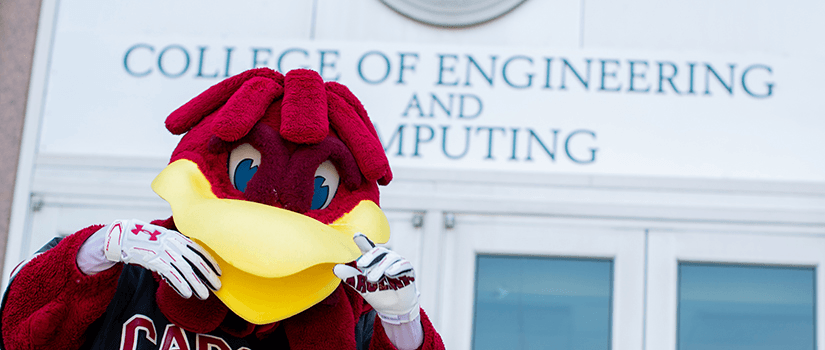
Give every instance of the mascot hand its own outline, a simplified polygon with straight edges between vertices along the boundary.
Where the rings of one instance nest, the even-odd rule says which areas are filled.
[[[362,250],[362,256],[356,260],[357,268],[341,264],[335,266],[334,273],[348,285],[360,293],[363,297],[376,311],[381,319],[385,322],[393,324],[400,324],[414,321],[419,315],[420,309],[414,271],[410,262],[394,252],[383,247],[376,247],[367,237],[360,233],[356,233],[354,237],[355,244]]]
[[[145,223],[137,220],[118,220],[106,227],[106,240],[104,246],[104,252],[107,259],[114,262],[121,262],[138,265],[157,273],[184,298],[189,298],[194,294],[200,299],[205,299],[210,295],[207,287],[213,290],[219,289],[221,285],[219,278],[221,271],[214,259],[198,245],[177,231],[169,230],[159,226]]]

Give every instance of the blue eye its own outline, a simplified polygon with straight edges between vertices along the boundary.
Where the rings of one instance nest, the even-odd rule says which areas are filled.
[[[238,165],[235,169],[234,174],[234,182],[233,184],[235,188],[242,192],[245,192],[248,183],[251,179],[258,169],[258,165],[252,166],[254,160],[250,159],[243,159]]]
[[[230,152],[228,166],[228,174],[230,182],[235,188],[242,192],[246,190],[248,183],[256,173],[261,162],[261,153],[248,143],[240,145]]]
[[[321,176],[316,176],[314,180],[314,190],[311,207],[310,209],[313,210],[321,209],[324,205],[329,195],[329,186],[323,183],[327,180]]]
[[[320,165],[316,171],[315,174],[313,190],[313,196],[310,210],[326,209],[329,206],[337,191],[340,179],[337,170],[331,161],[327,160]]]

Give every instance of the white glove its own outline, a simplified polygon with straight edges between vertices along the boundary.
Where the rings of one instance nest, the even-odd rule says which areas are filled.
[[[118,220],[106,227],[106,240],[104,246],[105,257],[110,261],[138,265],[157,273],[184,298],[190,298],[193,294],[204,301],[209,295],[207,287],[213,290],[217,290],[222,286],[218,277],[221,273],[220,268],[214,259],[199,246],[179,232],[166,229],[160,226],[149,224],[136,220]]]
[[[360,233],[356,233],[354,237],[355,244],[361,249],[363,255],[356,260],[357,269],[347,265],[339,264],[334,267],[334,273],[348,285],[360,293],[365,300],[375,309],[382,321],[392,324],[402,324],[416,320],[420,313],[419,300],[419,294],[415,282],[415,274],[411,263],[396,253],[383,247],[376,247],[367,237]]]

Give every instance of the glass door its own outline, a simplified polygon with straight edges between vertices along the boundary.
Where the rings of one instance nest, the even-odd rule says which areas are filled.
[[[449,349],[641,349],[644,279],[644,229],[622,227],[619,223],[537,217],[481,215],[457,215],[455,227],[445,233],[441,312],[443,322],[440,331]]]

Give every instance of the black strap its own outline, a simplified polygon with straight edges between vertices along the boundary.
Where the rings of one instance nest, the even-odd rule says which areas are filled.
[[[374,309],[365,314],[362,314],[357,323],[355,327],[355,332],[356,346],[357,350],[368,350],[370,345],[371,340],[373,333],[373,328],[376,315],[376,311]]]

